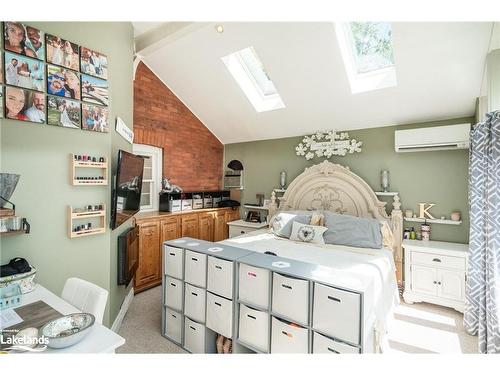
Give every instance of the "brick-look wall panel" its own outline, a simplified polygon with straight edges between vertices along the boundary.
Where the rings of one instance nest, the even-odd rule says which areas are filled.
[[[163,149],[163,175],[186,191],[207,190],[219,190],[221,186],[223,154],[223,146],[219,141],[203,124],[144,64],[140,63],[137,69],[134,84],[134,123],[135,143],[152,145]]]

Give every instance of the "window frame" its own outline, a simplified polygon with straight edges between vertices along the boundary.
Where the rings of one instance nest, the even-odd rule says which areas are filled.
[[[133,143],[133,154],[141,156],[146,156],[151,158],[151,180],[145,180],[143,175],[143,183],[150,183],[150,201],[149,199],[150,204],[145,206],[140,205],[140,212],[159,211],[159,194],[161,190],[162,176],[162,168],[163,152],[162,148],[144,144],[139,144]],[[141,192],[141,200],[144,193]]]

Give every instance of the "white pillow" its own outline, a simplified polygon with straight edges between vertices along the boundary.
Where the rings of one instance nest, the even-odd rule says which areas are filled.
[[[296,222],[293,222],[292,231],[290,238],[290,240],[306,242],[310,243],[325,244],[323,236],[324,232],[328,229],[327,227],[312,225],[304,224]]]

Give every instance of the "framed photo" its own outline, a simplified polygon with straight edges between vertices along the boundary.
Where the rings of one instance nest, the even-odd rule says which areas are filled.
[[[0,86],[0,118],[3,118],[3,110],[4,106],[3,101],[3,86]]]
[[[30,91],[15,87],[5,87],[5,118],[16,120],[40,123],[40,124],[45,123],[45,119],[46,115],[45,110],[45,94],[38,92]]]
[[[9,85],[21,87],[27,89],[44,92],[44,78],[45,64],[42,62],[25,56],[13,54],[9,52],[4,52],[5,62],[5,83]]]
[[[80,77],[78,73],[66,68],[52,65],[47,65],[47,93],[53,95],[79,100],[81,99],[81,94]]]
[[[79,102],[60,97],[48,96],[47,109],[47,124],[57,126],[76,129],[80,129],[81,125],[81,106]]]
[[[62,66],[79,72],[79,49],[78,45],[66,40],[59,38],[61,37],[46,34],[46,50],[47,62],[52,64]]]
[[[108,106],[109,101],[108,86],[108,82],[104,80],[87,75],[83,74],[81,76],[82,100],[91,103],[101,105]]]
[[[107,108],[94,105],[90,104],[82,103],[82,129],[91,131],[100,132],[109,132],[109,113]]]
[[[45,58],[45,40],[43,32],[31,26],[26,25],[19,22],[4,22],[3,37],[4,35],[4,46],[5,50],[29,57],[35,58],[43,61]]]
[[[3,72],[4,71],[3,66],[3,53],[4,52],[0,51],[0,84],[2,84],[4,83]]]
[[[81,72],[96,77],[107,80],[107,75],[108,65],[107,56],[101,53],[92,50],[85,47],[80,47],[80,64]]]

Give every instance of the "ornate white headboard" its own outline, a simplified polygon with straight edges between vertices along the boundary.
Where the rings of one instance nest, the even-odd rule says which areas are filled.
[[[398,195],[394,195],[393,210],[389,216],[385,208],[386,203],[379,201],[376,195],[369,185],[360,177],[344,166],[332,163],[326,160],[321,163],[305,169],[303,173],[293,180],[280,200],[279,209],[283,211],[296,210],[326,210],[338,213],[387,221],[392,229],[394,237],[394,257],[397,262],[402,260],[401,246],[402,240],[402,213],[400,209],[401,204]],[[269,211],[269,217],[273,216],[278,209],[274,192],[273,191]]]

